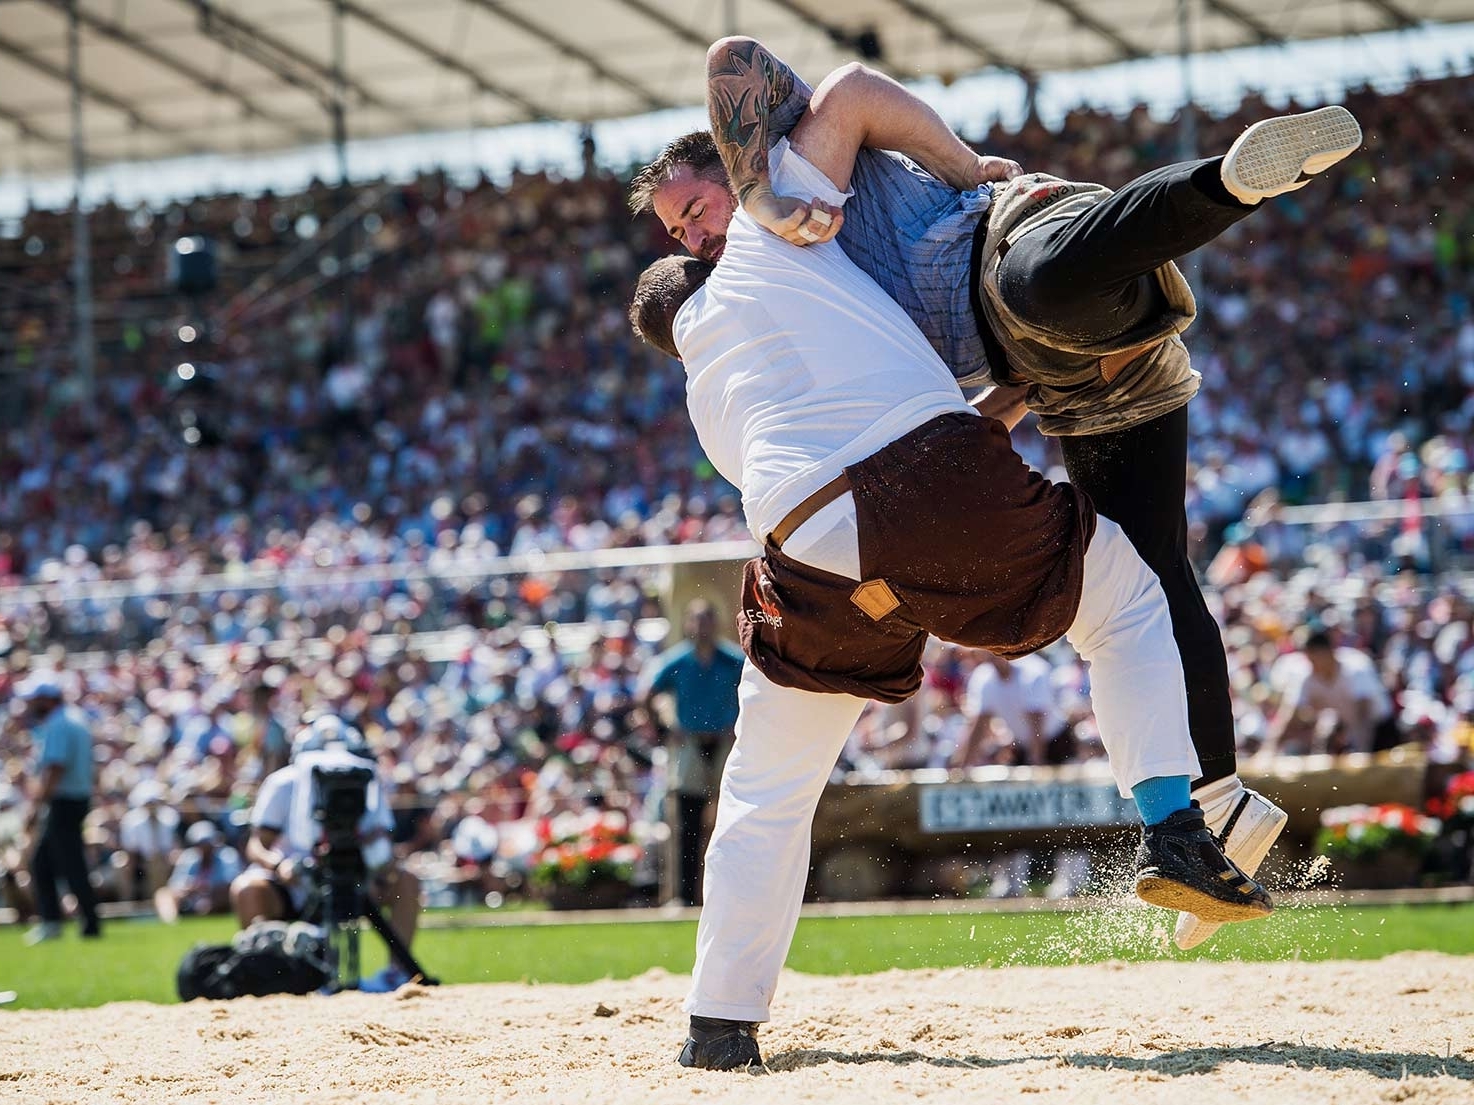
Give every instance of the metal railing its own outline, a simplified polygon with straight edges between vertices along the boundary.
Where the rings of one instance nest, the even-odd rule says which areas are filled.
[[[331,589],[399,583],[467,583],[496,576],[544,574],[586,570],[663,567],[679,564],[708,563],[748,559],[759,551],[753,542],[744,540],[680,545],[489,556],[440,566],[397,563],[365,565],[343,568],[294,567],[286,568],[250,568],[218,574],[172,579],[148,575],[129,580],[61,582],[0,587],[0,614],[28,606],[118,602],[131,599],[246,593],[276,590],[299,592],[311,589]]]

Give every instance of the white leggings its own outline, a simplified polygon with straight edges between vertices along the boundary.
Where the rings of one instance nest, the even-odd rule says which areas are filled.
[[[684,1007],[693,1014],[742,1021],[764,1022],[796,927],[809,867],[811,826],[815,808],[838,757],[866,702],[847,695],[815,693],[777,686],[748,663],[741,678],[736,741],[722,776],[715,826],[705,860],[704,895],[692,988]],[[1102,517],[1086,554],[1082,599],[1067,637],[1090,667],[1093,703],[1116,783],[1123,794],[1146,777],[1199,774],[1198,762],[1189,737],[1184,677],[1162,588],[1116,524]]]

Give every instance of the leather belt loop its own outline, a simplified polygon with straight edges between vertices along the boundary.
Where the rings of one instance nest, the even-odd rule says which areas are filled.
[[[850,491],[852,486],[847,474],[842,473],[806,498],[784,517],[769,535],[769,540],[780,550],[788,538],[804,523],[825,507]]]

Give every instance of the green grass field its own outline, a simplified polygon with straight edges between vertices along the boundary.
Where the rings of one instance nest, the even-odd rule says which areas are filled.
[[[1070,964],[1115,959],[1209,958],[1254,961],[1295,959],[1376,958],[1413,948],[1474,955],[1474,904],[1380,907],[1285,907],[1264,922],[1226,927],[1209,944],[1189,954],[1169,947],[1171,914],[1144,908],[1108,909],[1074,913],[965,914],[804,919],[787,964],[797,971],[821,974],[869,973],[888,969]],[[690,971],[694,953],[694,922],[675,921],[646,923],[438,928],[422,931],[415,948],[425,966],[448,984],[520,980],[572,984],[632,976],[656,967],[678,974]],[[0,928],[0,991],[15,990],[18,999],[0,1009],[89,1007],[120,1000],[174,1002],[174,971],[182,955],[195,943],[227,941],[233,929],[228,918],[213,918],[165,926],[149,919],[110,923],[103,941],[82,942],[70,926],[65,939],[32,948],[23,947],[21,927]],[[364,935],[366,969],[375,971],[384,961],[376,938]]]

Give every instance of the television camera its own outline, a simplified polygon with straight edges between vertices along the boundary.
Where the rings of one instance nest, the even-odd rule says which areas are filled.
[[[388,923],[368,893],[369,871],[359,837],[359,825],[368,807],[369,788],[376,780],[371,767],[346,764],[317,764],[312,766],[313,818],[322,825],[322,838],[306,869],[314,885],[313,894],[322,927],[330,934],[336,989],[356,988],[360,981],[359,918],[366,919],[394,957],[416,979],[426,985],[438,985],[438,980],[429,976]]]

